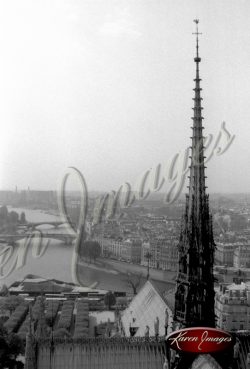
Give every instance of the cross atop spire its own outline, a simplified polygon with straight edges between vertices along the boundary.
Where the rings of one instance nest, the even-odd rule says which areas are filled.
[[[199,35],[203,33],[199,33],[198,30],[199,19],[194,19],[193,21],[196,25],[196,32],[192,34],[196,34],[198,38],[198,34]]]
[[[196,32],[191,33],[195,35],[196,35],[196,55],[195,62],[199,63],[201,60],[201,58],[199,56],[199,35],[202,35],[202,33],[200,33],[198,28],[199,20],[200,19],[195,19],[194,22],[196,25]]]

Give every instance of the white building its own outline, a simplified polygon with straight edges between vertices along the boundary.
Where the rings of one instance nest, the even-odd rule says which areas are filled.
[[[242,245],[237,248],[234,252],[233,259],[233,263],[234,267],[239,268],[250,268],[250,245],[248,244],[246,245]]]
[[[229,331],[246,330],[250,330],[250,282],[242,282],[239,284],[222,284],[219,289],[216,293],[215,302],[215,312],[217,319],[217,327]]]
[[[224,243],[216,242],[215,260],[217,265],[222,265],[233,266],[233,257],[235,249],[240,245],[236,243]]]
[[[162,269],[165,270],[176,271],[178,263],[178,242],[175,238],[159,237],[157,239],[143,242],[142,249],[141,264],[145,266],[149,265],[150,268]],[[147,254],[151,254],[149,260],[148,259]]]
[[[138,238],[133,237],[135,238],[130,238],[123,241],[121,249],[121,259],[125,261],[135,263],[140,263],[141,261],[141,259],[142,241]]]
[[[95,237],[95,241],[96,241],[100,244],[101,248],[101,252],[103,256],[112,257],[119,259],[121,256],[121,251],[123,243],[122,241],[110,238],[99,237]]]

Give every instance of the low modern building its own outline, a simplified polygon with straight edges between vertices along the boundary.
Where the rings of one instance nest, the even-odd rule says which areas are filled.
[[[32,275],[28,275],[21,281],[17,281],[12,284],[8,289],[10,295],[19,295],[29,299],[35,298],[41,295],[42,292],[47,298],[60,300],[64,300],[68,298],[76,298],[87,297],[103,298],[107,292],[106,290],[102,290],[94,289],[87,287],[78,286],[72,283],[68,283],[61,281],[53,279],[48,279],[41,277]]]

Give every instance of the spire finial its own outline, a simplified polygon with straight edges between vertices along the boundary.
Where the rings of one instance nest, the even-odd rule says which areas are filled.
[[[195,35],[196,35],[196,55],[195,62],[200,62],[201,60],[201,58],[199,58],[199,52],[198,54],[199,46],[199,37],[197,37],[203,33],[200,33],[198,28],[199,20],[200,19],[194,19],[194,23],[196,24],[196,32],[192,33]]]

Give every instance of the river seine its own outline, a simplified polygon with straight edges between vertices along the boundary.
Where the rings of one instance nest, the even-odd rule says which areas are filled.
[[[16,268],[7,276],[1,276],[0,282],[9,285],[16,281],[22,280],[26,275],[31,274],[47,278],[52,278],[67,282],[73,282],[71,273],[72,269],[72,263],[71,265],[73,247],[65,244],[61,241],[49,238],[44,238],[42,242],[46,243],[49,239],[49,245],[43,255],[35,259],[32,253],[32,241],[28,249],[27,256],[24,263],[17,269]],[[106,268],[93,264],[86,264],[79,265],[79,275],[82,286],[88,286],[92,285],[93,287],[108,290],[132,292],[126,280],[125,275],[116,270],[108,266]],[[34,210],[8,207],[8,209],[20,213],[24,210],[27,222],[56,221],[61,221],[60,217],[40,210]],[[52,232],[55,233],[66,233],[64,225],[60,226],[56,229],[52,226],[44,224],[36,227],[44,233]],[[157,281],[158,284],[164,284],[164,289],[168,289],[173,288],[173,284]],[[2,271],[4,275],[13,262],[14,258],[12,258]],[[23,245],[24,240],[17,242],[18,246],[17,251]]]

